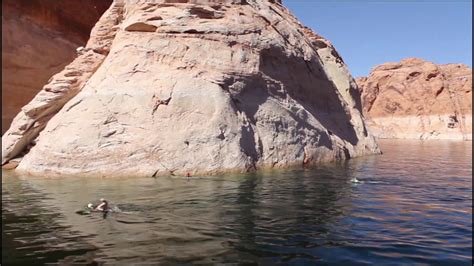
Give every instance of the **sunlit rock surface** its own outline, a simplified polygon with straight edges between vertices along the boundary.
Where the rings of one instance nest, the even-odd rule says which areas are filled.
[[[97,23],[85,48],[79,51],[80,55],[63,71],[54,76],[38,95],[18,114],[11,128],[2,139],[2,163],[26,153],[16,170],[32,174],[110,176],[142,176],[202,174],[309,165],[325,161],[340,160],[379,152],[376,142],[366,129],[361,114],[361,105],[356,85],[346,66],[331,43],[301,25],[279,1],[260,0],[194,1],[116,1]]]
[[[362,92],[363,111],[372,134],[379,138],[428,139],[439,139],[472,140],[472,69],[465,65],[459,64],[451,64],[439,65],[416,58],[409,58],[397,63],[386,63],[374,68],[368,77],[356,79]]]

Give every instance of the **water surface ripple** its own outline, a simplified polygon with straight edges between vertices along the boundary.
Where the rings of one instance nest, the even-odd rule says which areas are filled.
[[[7,265],[56,263],[61,264],[140,264],[144,262],[155,264],[205,264],[226,263],[276,265],[341,265],[404,265],[408,264],[431,265],[472,265],[472,142],[414,141],[382,141],[381,146],[385,155],[365,157],[304,170],[273,171],[255,174],[180,179],[172,178],[114,179],[66,178],[58,179],[22,177],[3,171],[2,187],[2,264]],[[111,214],[104,219],[100,214],[86,215],[75,214],[83,205],[104,196],[124,212]],[[351,182],[355,177],[360,183]]]

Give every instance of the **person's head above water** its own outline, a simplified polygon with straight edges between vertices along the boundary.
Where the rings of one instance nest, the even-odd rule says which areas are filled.
[[[106,204],[104,205],[108,205],[108,201],[106,199],[102,198],[100,198],[100,202],[102,202],[99,204],[103,205]]]
[[[102,198],[100,198],[101,203],[94,209],[97,210],[104,211],[108,209],[108,203],[106,199]]]

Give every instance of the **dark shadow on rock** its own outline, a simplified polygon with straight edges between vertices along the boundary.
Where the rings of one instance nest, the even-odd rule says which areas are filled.
[[[232,105],[235,111],[242,114],[247,118],[249,123],[245,124],[242,128],[242,138],[240,143],[244,153],[256,161],[262,156],[263,150],[261,141],[255,138],[255,133],[259,117],[257,113],[262,104],[273,98],[280,102],[287,97],[286,92],[281,89],[281,85],[276,82],[262,76],[255,75],[251,76],[245,76],[234,74],[228,76],[224,81],[219,84],[224,90],[228,92],[232,101]],[[296,123],[295,129],[302,134],[305,134],[303,130],[308,129],[319,135],[318,145],[327,147],[329,149],[333,149],[332,144],[329,136],[326,132],[314,127],[305,120],[299,117],[287,109],[288,114]],[[282,129],[284,130],[289,129],[280,121],[274,121],[275,131],[277,132]]]
[[[219,85],[231,95],[233,108],[239,113],[245,115],[249,122],[243,126],[241,144],[244,153],[256,162],[262,155],[262,143],[255,138],[255,133],[258,121],[258,111],[262,104],[273,98],[278,102],[283,102],[289,97],[293,99],[306,110],[305,114],[311,115],[323,125],[328,131],[324,131],[313,126],[303,117],[298,116],[294,111],[288,110],[288,114],[296,123],[295,127],[298,134],[305,134],[304,129],[312,131],[319,136],[318,145],[333,149],[330,135],[334,134],[354,145],[359,141],[350,119],[350,113],[346,110],[337,93],[335,85],[326,75],[316,57],[307,62],[300,57],[286,54],[281,48],[271,48],[261,52],[260,67],[261,75],[245,75],[230,73]],[[276,132],[287,129],[287,125],[278,124],[278,120],[274,122]]]
[[[350,120],[350,113],[346,110],[338,96],[336,86],[325,73],[319,61],[315,57],[310,61],[305,61],[303,58],[292,55],[288,55],[282,48],[275,47],[261,51],[260,62],[260,71],[272,79],[281,82],[284,91],[295,100],[309,112],[327,129],[342,139],[347,141],[353,145],[357,144],[358,140],[356,133]]]

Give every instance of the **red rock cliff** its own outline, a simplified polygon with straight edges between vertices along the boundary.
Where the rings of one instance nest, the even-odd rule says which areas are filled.
[[[191,173],[196,174],[308,165],[333,160],[339,160],[380,152],[374,138],[367,131],[361,115],[360,103],[356,97],[356,85],[346,66],[331,43],[304,27],[278,0],[136,0],[132,1],[115,1],[95,26],[85,48],[78,51],[78,56],[64,70],[53,76],[38,94],[19,112],[10,128],[2,137],[2,165],[13,159],[21,160],[16,170],[33,174],[63,175],[72,174],[95,176],[150,176]]]
[[[472,69],[465,65],[459,64],[451,64],[439,65],[416,58],[409,58],[397,63],[386,63],[374,68],[368,77],[358,78],[357,82],[362,96],[363,112],[368,121],[369,128],[376,137],[383,138],[436,139],[455,139],[472,140]]]
[[[20,108],[29,102],[41,89],[52,75],[58,72],[62,69],[76,57],[76,48],[85,45],[91,29],[105,10],[110,6],[112,0],[75,0],[69,1],[47,0],[2,0],[2,134],[7,130],[14,116],[19,112]]]

